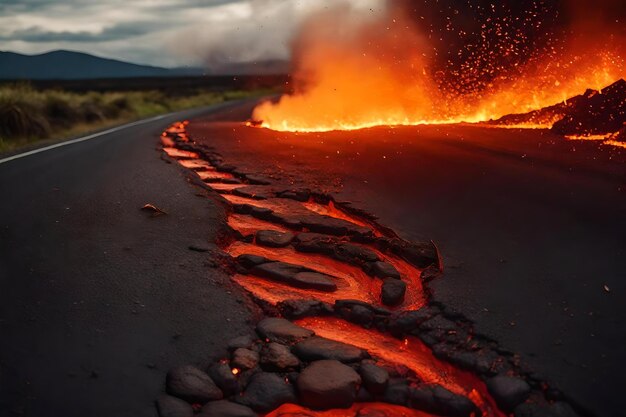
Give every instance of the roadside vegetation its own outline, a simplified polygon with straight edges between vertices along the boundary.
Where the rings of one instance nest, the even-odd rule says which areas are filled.
[[[213,92],[215,91],[198,90],[182,95],[174,96],[158,91],[94,92],[79,93],[60,90],[37,90],[27,83],[0,85],[0,154],[44,141],[59,140],[90,131],[150,116],[196,107],[204,106],[230,100],[264,94],[269,90]]]

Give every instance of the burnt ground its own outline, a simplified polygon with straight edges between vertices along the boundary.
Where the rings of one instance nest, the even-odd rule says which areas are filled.
[[[500,341],[508,349],[518,352],[537,373],[566,392],[575,402],[596,416],[624,416],[620,389],[626,384],[622,370],[625,287],[626,247],[623,236],[626,231],[625,167],[625,151],[591,142],[568,142],[546,131],[501,130],[471,126],[439,126],[387,129],[321,134],[285,134],[245,127],[240,122],[248,117],[251,106],[244,106],[191,123],[188,130],[194,139],[212,146],[240,170],[252,174],[261,174],[293,187],[308,187],[334,196],[378,216],[381,222],[408,239],[433,238],[444,256],[445,275],[431,284],[436,299],[457,309],[474,321],[477,330]]]
[[[204,360],[224,349],[227,340],[247,331],[251,312],[216,263],[214,254],[188,250],[190,245],[215,251],[215,241],[225,226],[224,206],[213,196],[190,184],[182,168],[164,163],[156,146],[159,133],[175,119],[207,113],[207,109],[181,113],[84,142],[0,164],[0,409],[1,416],[155,416],[154,400],[164,388],[165,371],[174,366]],[[149,202],[169,213],[155,218],[139,209]]]

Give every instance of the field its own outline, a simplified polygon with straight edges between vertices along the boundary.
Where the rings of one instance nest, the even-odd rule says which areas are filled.
[[[96,80],[92,82],[74,82],[70,81],[27,83],[6,83],[0,86],[0,154],[50,141],[60,140],[94,130],[150,116],[242,98],[271,93],[281,81],[273,78],[262,79],[258,78],[237,80],[233,78],[215,80],[210,78],[199,79],[191,78],[183,79]]]

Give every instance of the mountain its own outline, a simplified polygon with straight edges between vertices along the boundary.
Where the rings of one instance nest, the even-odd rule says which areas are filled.
[[[26,55],[10,52],[0,52],[0,79],[82,79],[105,78],[136,77],[159,77],[180,74],[170,69],[134,64],[112,59],[103,58],[79,52],[59,50],[37,55]]]
[[[289,64],[285,61],[273,60],[269,61],[234,63],[215,66],[212,70],[205,70],[201,68],[189,67],[167,68],[135,64],[122,61],[94,56],[86,53],[72,51],[58,50],[36,55],[27,55],[11,52],[0,51],[0,79],[63,80],[72,79],[76,80],[85,79],[113,78],[154,77],[216,75],[253,75],[286,74]]]

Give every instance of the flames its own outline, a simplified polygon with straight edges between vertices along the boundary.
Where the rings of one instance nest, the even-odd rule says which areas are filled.
[[[524,24],[518,24],[513,17],[486,18],[473,37],[448,23],[446,29],[454,32],[463,45],[458,50],[448,44],[449,50],[441,50],[442,35],[431,28],[423,21],[416,23],[402,8],[389,7],[383,11],[365,16],[356,16],[352,10],[333,9],[311,19],[303,25],[293,47],[294,91],[275,102],[264,102],[254,110],[253,117],[260,126],[280,131],[312,132],[357,129],[379,126],[484,122],[514,113],[523,113],[559,103],[590,88],[598,90],[625,75],[620,41],[609,36],[602,38],[603,42],[588,42],[588,37],[573,36],[567,42],[547,41],[536,52],[536,41],[529,41],[529,26],[535,33],[543,30],[538,10],[523,16]],[[559,117],[535,121],[531,127],[550,127]]]

